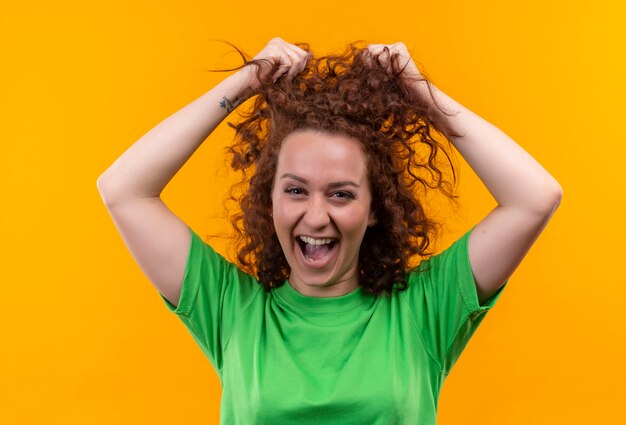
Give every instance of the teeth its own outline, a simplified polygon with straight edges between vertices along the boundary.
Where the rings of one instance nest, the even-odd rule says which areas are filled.
[[[327,238],[315,239],[310,237],[304,236],[299,236],[300,239],[304,242],[311,245],[319,245],[328,244],[333,241],[333,239]]]

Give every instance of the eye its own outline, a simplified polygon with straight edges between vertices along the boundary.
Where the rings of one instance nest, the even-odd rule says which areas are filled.
[[[295,195],[301,195],[305,194],[305,191],[302,189],[298,187],[288,187],[284,189],[284,193]]]
[[[334,192],[331,196],[336,198],[343,199],[355,199],[355,195],[352,192],[343,190],[342,191],[338,191]]]

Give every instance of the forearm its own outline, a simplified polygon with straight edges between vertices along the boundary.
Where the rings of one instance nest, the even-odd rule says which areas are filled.
[[[205,94],[167,118],[143,136],[131,146],[99,177],[97,185],[105,202],[109,204],[122,202],[128,199],[150,197],[158,197],[164,188],[202,143],[236,105],[250,95],[247,89],[247,76],[248,68],[244,68],[238,72],[227,77]]]
[[[561,188],[557,181],[531,156],[518,144],[499,129],[460,104],[433,85],[433,94],[437,102],[447,113],[454,112],[454,116],[439,115],[446,121],[453,131],[464,136],[450,139],[452,143],[486,186],[500,206],[517,207],[533,211],[542,211],[551,210],[561,197]],[[422,83],[418,83],[413,86],[419,95],[430,99],[428,88]]]

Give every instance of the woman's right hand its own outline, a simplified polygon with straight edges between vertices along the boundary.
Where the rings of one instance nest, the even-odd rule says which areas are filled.
[[[242,70],[247,76],[247,86],[255,92],[259,88],[261,83],[257,77],[257,71],[259,66],[261,67],[261,79],[265,79],[275,63],[280,65],[272,77],[274,83],[282,76],[286,74],[285,78],[289,80],[304,70],[312,54],[277,37],[270,40],[267,44],[252,60],[260,60],[261,64],[252,63],[245,66]]]

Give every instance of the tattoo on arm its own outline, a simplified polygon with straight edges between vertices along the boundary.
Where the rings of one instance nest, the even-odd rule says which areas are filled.
[[[233,110],[242,103],[243,103],[244,99],[235,99],[234,103],[230,101],[227,97],[224,96],[220,102],[219,105],[224,108],[229,112]]]

